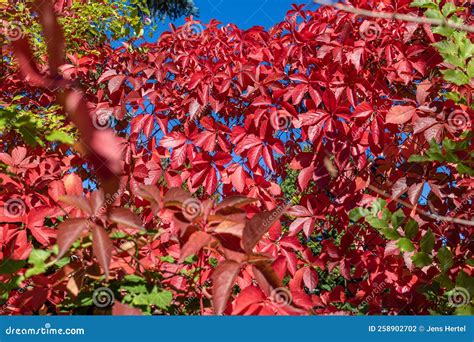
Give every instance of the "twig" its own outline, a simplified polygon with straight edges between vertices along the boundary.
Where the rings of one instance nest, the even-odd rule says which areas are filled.
[[[368,188],[378,194],[385,197],[397,202],[411,209],[415,209],[417,213],[431,218],[436,220],[461,224],[465,225],[474,226],[474,221],[467,220],[433,214],[422,210],[417,207],[416,208],[408,202],[395,198],[386,192],[372,185],[368,185]]]
[[[340,10],[362,16],[374,18],[378,18],[392,20],[398,20],[411,22],[423,24],[428,24],[434,26],[444,26],[459,30],[465,31],[469,32],[474,33],[474,26],[462,24],[458,24],[450,20],[421,17],[397,13],[383,12],[376,12],[368,10],[357,8],[352,7],[339,3],[332,3],[328,1],[320,0],[313,0],[313,2],[321,5],[330,6]]]

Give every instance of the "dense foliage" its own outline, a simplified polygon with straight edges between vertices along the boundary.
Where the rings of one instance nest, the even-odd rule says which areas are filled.
[[[82,1],[56,1],[56,15],[66,34],[64,39],[57,24],[40,22],[51,10],[48,1],[37,0],[27,19],[35,23],[27,26],[17,17],[18,37],[5,30],[0,81],[0,205],[0,290],[3,314],[79,314],[108,313],[114,298],[113,313],[270,315],[277,314],[472,314],[471,298],[474,294],[472,208],[474,165],[472,147],[474,53],[473,34],[452,29],[384,19],[363,18],[329,7],[307,10],[295,4],[284,20],[267,31],[257,26],[247,30],[213,21],[205,25],[190,18],[183,27],[173,27],[155,42],[111,48],[112,26],[121,40],[143,30],[139,17],[127,17],[104,28],[80,24]],[[472,21],[472,5],[458,1],[397,0],[378,2],[350,1],[356,7],[468,22]],[[11,11],[4,5],[4,22],[11,25]],[[98,36],[91,27],[102,33],[94,44],[87,35]],[[98,9],[91,18],[102,17]]]

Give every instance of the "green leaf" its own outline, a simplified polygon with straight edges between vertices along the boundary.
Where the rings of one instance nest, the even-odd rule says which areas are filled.
[[[463,305],[455,308],[455,315],[464,316],[473,316],[474,314],[474,306],[470,305]]]
[[[59,268],[61,268],[70,263],[70,261],[71,261],[69,257],[64,257],[62,258],[55,263],[55,266]]]
[[[441,270],[444,272],[448,271],[453,265],[453,259],[451,251],[445,246],[444,246],[438,250],[437,256],[438,262],[439,260]]]
[[[415,0],[410,3],[410,7],[429,8],[437,9],[439,7],[431,0]]]
[[[442,12],[445,17],[447,17],[456,12],[458,9],[455,4],[451,2],[447,2],[442,8]]]
[[[31,253],[30,254],[28,261],[29,264],[33,265],[33,267],[28,269],[25,274],[26,278],[43,273],[47,270],[47,266],[45,262],[49,257],[51,252],[49,251],[42,250],[38,249],[33,249]]]
[[[440,274],[434,278],[433,277],[433,281],[439,283],[442,287],[447,289],[449,290],[455,287],[455,285],[447,275],[443,273]]]
[[[413,219],[409,219],[409,220],[405,226],[404,229],[405,233],[405,237],[409,239],[413,239],[417,234],[419,229],[418,223]]]
[[[441,71],[443,74],[446,81],[453,83],[457,85],[462,85],[469,84],[470,80],[468,76],[461,71],[459,70],[449,69],[447,70],[443,70]]]
[[[434,247],[435,243],[435,238],[431,230],[428,230],[423,236],[421,239],[420,243],[420,247],[423,252],[427,253],[431,253]]]
[[[464,288],[468,291],[471,296],[474,296],[474,278],[473,276],[469,276],[466,272],[462,271],[460,271],[456,278],[456,286],[463,288]]]
[[[45,136],[46,140],[51,141],[59,141],[59,142],[71,145],[75,144],[74,143],[74,138],[69,135],[63,132],[57,131],[55,131]]]
[[[474,59],[471,59],[469,63],[468,62],[467,71],[468,75],[470,78],[474,78]]]
[[[166,309],[170,305],[173,298],[172,293],[169,291],[161,291],[156,293],[152,294],[151,298],[152,304],[153,304],[162,309]]]
[[[356,222],[361,218],[366,216],[370,213],[369,212],[367,209],[360,207],[359,207],[352,209],[349,213],[349,218],[352,222]]]
[[[175,263],[176,260],[171,256],[169,255],[165,256],[160,257],[160,260],[163,262],[171,263]]]
[[[432,32],[436,34],[439,34],[443,36],[448,37],[452,36],[455,31],[453,28],[446,26],[435,26],[433,27],[432,28]]]
[[[397,228],[398,228],[405,219],[405,216],[402,210],[400,209],[398,209],[398,210],[394,212],[391,218],[392,227],[396,229]]]
[[[372,216],[368,216],[367,218],[366,216],[366,222],[370,224],[373,227],[377,229],[388,228],[388,223],[385,221]]]
[[[378,213],[378,212],[382,210],[382,208],[385,208],[387,203],[385,200],[378,198],[380,199],[378,199],[372,203],[371,211],[374,215]]]
[[[13,274],[15,273],[23,267],[26,263],[24,260],[18,260],[6,259],[1,262],[0,267],[0,274]]]
[[[171,304],[172,298],[172,294],[170,291],[158,290],[155,286],[151,293],[145,293],[135,296],[132,302],[135,305],[144,305],[146,306],[153,305],[161,309],[166,309]]]
[[[416,253],[412,258],[413,262],[416,266],[421,268],[432,264],[432,258],[427,254],[423,252],[418,252],[420,253]]]
[[[413,244],[409,239],[405,238],[400,238],[402,239],[398,240],[397,245],[400,250],[404,252],[411,252],[415,250],[415,248]]]
[[[382,233],[387,239],[392,240],[397,240],[401,237],[399,233],[394,229],[388,228],[386,228],[382,230]]]
[[[460,57],[456,55],[445,55],[443,56],[445,60],[446,61],[451,64],[460,68],[464,68],[465,66],[465,60]]]
[[[414,162],[414,163],[430,161],[430,158],[426,156],[418,155],[413,155],[409,157],[408,161],[410,162]]]
[[[449,40],[441,40],[441,41],[431,44],[436,47],[439,52],[444,56],[445,55],[454,55],[454,56],[458,55],[458,46],[453,42]]]
[[[197,261],[197,259],[196,255],[192,254],[194,255],[191,255],[185,259],[183,263],[188,264],[192,264]]]
[[[470,176],[474,176],[474,169],[471,168],[466,165],[465,165],[461,163],[457,165],[457,171],[461,174],[466,174]]]
[[[382,220],[387,222],[387,225],[390,220],[391,220],[392,214],[390,210],[386,208],[383,208],[381,212],[382,212],[381,220],[382,218]]]
[[[453,92],[447,92],[449,93],[445,93],[444,95],[446,99],[450,99],[454,101],[456,103],[460,103],[462,99],[462,98],[459,93]]]
[[[136,275],[126,275],[124,278],[124,279],[126,282],[139,283],[144,283],[147,281],[144,278]]]

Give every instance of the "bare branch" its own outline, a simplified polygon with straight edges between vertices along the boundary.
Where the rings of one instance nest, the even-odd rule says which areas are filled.
[[[393,197],[386,192],[372,185],[368,185],[368,188],[378,194],[386,198],[390,198],[390,199],[399,203],[411,209],[415,209],[418,214],[440,221],[456,223],[465,225],[474,226],[474,221],[467,220],[433,214],[422,210],[417,207],[415,207],[409,203],[405,201]]]
[[[444,26],[463,31],[471,32],[474,33],[474,26],[462,24],[458,24],[450,20],[429,18],[396,13],[384,12],[376,12],[368,10],[351,7],[340,3],[331,3],[327,1],[321,0],[313,0],[313,2],[321,5],[330,6],[343,11],[366,17],[377,18],[392,20],[398,20],[417,23],[430,25],[435,26]]]

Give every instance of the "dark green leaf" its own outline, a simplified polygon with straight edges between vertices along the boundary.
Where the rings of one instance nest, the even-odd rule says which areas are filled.
[[[417,222],[413,219],[409,219],[409,220],[405,226],[404,229],[405,233],[405,237],[409,239],[412,239],[417,235],[419,227]]]
[[[445,246],[443,246],[443,247],[439,249],[437,254],[437,258],[440,264],[441,270],[444,272],[448,271],[453,265],[453,259],[451,251]]]
[[[399,227],[404,220],[405,218],[405,216],[402,210],[400,209],[399,209],[395,212],[394,212],[391,218],[392,227],[396,229],[397,228]]]
[[[412,258],[413,261],[416,266],[421,268],[432,264],[432,258],[427,254],[423,252],[418,252],[420,253],[416,253]]]
[[[382,230],[382,233],[387,239],[392,240],[397,240],[400,238],[400,234],[394,229],[388,228],[386,228]]]
[[[17,260],[7,259],[0,262],[0,274],[13,274],[23,267],[26,263],[24,260]]]
[[[431,230],[428,230],[423,236],[421,239],[420,246],[421,250],[426,253],[431,253],[434,247],[435,243],[435,238]]]

